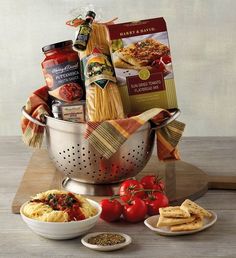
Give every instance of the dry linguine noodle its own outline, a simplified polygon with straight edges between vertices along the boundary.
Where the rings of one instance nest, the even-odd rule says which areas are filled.
[[[93,83],[86,87],[86,95],[87,115],[89,121],[100,122],[106,120],[120,119],[124,117],[123,107],[119,91],[116,83],[111,81],[103,88]],[[99,49],[103,54],[109,55],[109,47],[108,43],[107,38],[106,26],[102,24],[93,24],[93,29],[90,36],[87,47],[85,51],[80,51],[80,55],[81,61],[85,57],[89,56],[93,52],[95,48]]]

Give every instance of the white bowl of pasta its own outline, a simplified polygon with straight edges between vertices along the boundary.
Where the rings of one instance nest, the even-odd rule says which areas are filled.
[[[78,209],[75,204],[72,204],[73,212],[68,212],[69,209],[63,210],[53,209],[49,204],[45,204],[45,198],[44,203],[36,197],[46,193],[46,196],[54,196],[59,195],[58,192],[62,195],[66,195],[68,192],[56,190],[51,190],[46,192],[38,194],[32,199],[21,206],[20,213],[23,220],[28,226],[31,230],[37,234],[46,238],[59,240],[68,239],[74,238],[84,234],[90,230],[95,225],[98,220],[102,210],[99,204],[92,200],[84,198],[80,196],[80,202],[82,199],[82,206]],[[80,195],[74,195],[70,193],[69,198],[67,195],[68,201],[71,195],[78,197]],[[60,205],[65,203],[59,201],[56,205]],[[80,210],[80,214],[76,214],[77,210],[79,210]],[[53,204],[55,208],[55,199]],[[72,218],[73,220],[69,219]]]

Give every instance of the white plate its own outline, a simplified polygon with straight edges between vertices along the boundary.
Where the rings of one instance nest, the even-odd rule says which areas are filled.
[[[195,230],[187,231],[171,232],[169,228],[170,227],[156,227],[157,222],[159,218],[159,215],[152,216],[148,218],[144,221],[144,223],[148,228],[157,233],[161,235],[168,236],[176,236],[181,235],[192,234],[201,231],[205,230],[207,228],[211,227],[217,220],[217,215],[215,212],[211,211],[210,212],[212,213],[212,217],[210,218],[204,218],[203,223],[203,227],[202,227],[199,229]]]
[[[88,234],[81,239],[82,244],[87,247],[94,250],[101,251],[111,251],[115,250],[120,249],[130,244],[132,241],[131,237],[123,233],[117,232],[95,232],[97,233],[92,233]],[[104,233],[119,234],[125,238],[125,242],[123,243],[117,244],[110,246],[105,246],[95,245],[88,243],[88,239],[91,237],[94,237],[100,234],[102,234]]]

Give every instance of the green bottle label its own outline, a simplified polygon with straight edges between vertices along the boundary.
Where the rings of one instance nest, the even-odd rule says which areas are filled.
[[[84,72],[85,85],[87,86],[87,87],[93,83],[94,83],[98,86],[103,89],[106,87],[109,82],[109,81],[116,82],[116,80],[113,67],[110,58],[99,50],[95,48],[92,53],[88,56],[83,58],[82,60],[82,64]]]

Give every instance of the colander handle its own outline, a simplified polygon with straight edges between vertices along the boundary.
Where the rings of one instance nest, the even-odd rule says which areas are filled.
[[[43,123],[34,118],[27,113],[25,109],[25,106],[23,106],[21,111],[22,111],[23,116],[29,120],[30,121],[40,126],[46,127],[45,126],[47,125]]]
[[[151,130],[156,130],[161,128],[167,125],[173,121],[180,115],[181,111],[177,108],[173,109],[170,111],[172,115],[170,115],[172,116],[166,119],[156,126],[151,128],[153,129]]]

